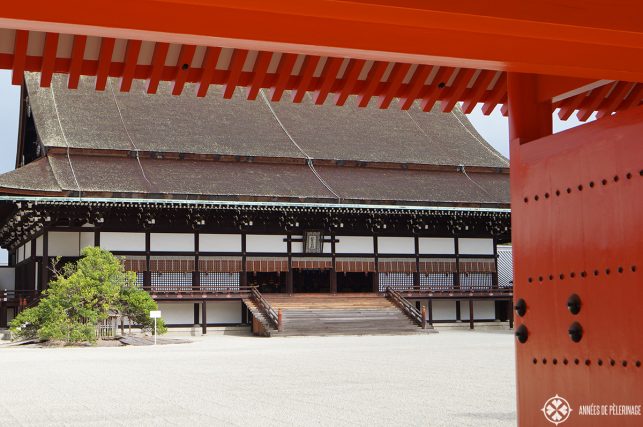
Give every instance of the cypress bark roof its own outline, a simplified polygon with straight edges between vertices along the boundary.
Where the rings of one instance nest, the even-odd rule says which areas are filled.
[[[238,87],[232,99],[223,99],[222,88],[211,88],[206,98],[197,98],[195,85],[188,85],[181,96],[172,96],[170,83],[162,83],[157,94],[146,95],[143,81],[136,81],[130,93],[119,93],[117,79],[111,80],[104,92],[94,90],[93,78],[83,77],[77,90],[67,90],[65,76],[55,74],[51,88],[40,88],[38,74],[28,73],[26,77],[27,91],[41,142],[48,147],[70,147],[74,148],[277,157],[305,157],[302,151],[314,159],[347,160],[494,167],[508,167],[507,161],[480,137],[458,107],[451,113],[423,112],[415,105],[408,111],[393,109],[379,110],[374,99],[370,108],[357,108],[356,99],[350,98],[344,107],[337,107],[329,101],[324,105],[315,105],[309,96],[300,104],[285,102],[267,104],[261,95],[254,101],[248,101],[246,90]],[[290,140],[275,117],[280,120],[301,151]]]

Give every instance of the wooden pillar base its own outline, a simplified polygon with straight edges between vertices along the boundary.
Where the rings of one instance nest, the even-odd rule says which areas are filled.
[[[207,308],[206,301],[201,302],[202,308],[201,306],[202,313],[201,311],[202,318],[201,322],[202,332],[203,335],[207,334]]]

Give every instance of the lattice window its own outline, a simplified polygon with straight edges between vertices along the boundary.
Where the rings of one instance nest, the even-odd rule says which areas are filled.
[[[489,290],[492,288],[493,280],[493,275],[490,273],[460,273],[460,289],[463,291],[476,291]]]
[[[240,284],[240,273],[234,273],[210,272],[205,273],[203,271],[200,275],[200,290],[221,292],[232,291],[238,291]]]
[[[154,292],[173,292],[188,291],[192,290],[192,274],[188,272],[151,272],[151,290]]]
[[[389,287],[394,290],[399,291],[405,291],[413,289],[413,274],[403,273],[379,273],[379,292],[385,292],[388,286]]]
[[[428,274],[420,274],[420,290],[439,291],[452,291],[453,287],[454,273],[430,273]]]
[[[513,287],[513,272],[512,249],[511,247],[498,247],[498,284],[500,288],[509,288]]]
[[[144,272],[136,272],[136,278],[135,285],[139,288],[143,288],[144,284]]]

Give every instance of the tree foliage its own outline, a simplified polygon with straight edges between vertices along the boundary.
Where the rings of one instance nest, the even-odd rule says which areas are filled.
[[[60,270],[57,266],[58,260],[52,264],[55,277],[43,293],[37,306],[30,308],[19,313],[11,323],[11,329],[16,337],[63,341],[72,343],[96,340],[96,325],[109,317],[110,313],[118,313],[128,316],[132,321],[149,329],[152,324],[148,311],[157,309],[157,305],[148,293],[136,287],[135,273],[125,271],[122,261],[108,251],[95,247],[89,247],[82,250],[82,257],[78,262],[65,264]],[[166,330],[163,322],[160,318],[159,333]]]

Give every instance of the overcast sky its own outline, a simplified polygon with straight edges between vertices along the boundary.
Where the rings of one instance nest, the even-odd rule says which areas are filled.
[[[15,161],[19,112],[19,87],[11,85],[11,75],[9,71],[0,70],[0,173],[12,170],[15,165]],[[508,158],[508,126],[507,119],[502,116],[497,108],[491,116],[484,116],[478,107],[468,117],[482,136],[500,152]],[[555,115],[554,130],[559,131],[579,124],[575,119],[567,122],[560,122]],[[6,251],[0,251],[0,263],[6,263]]]

